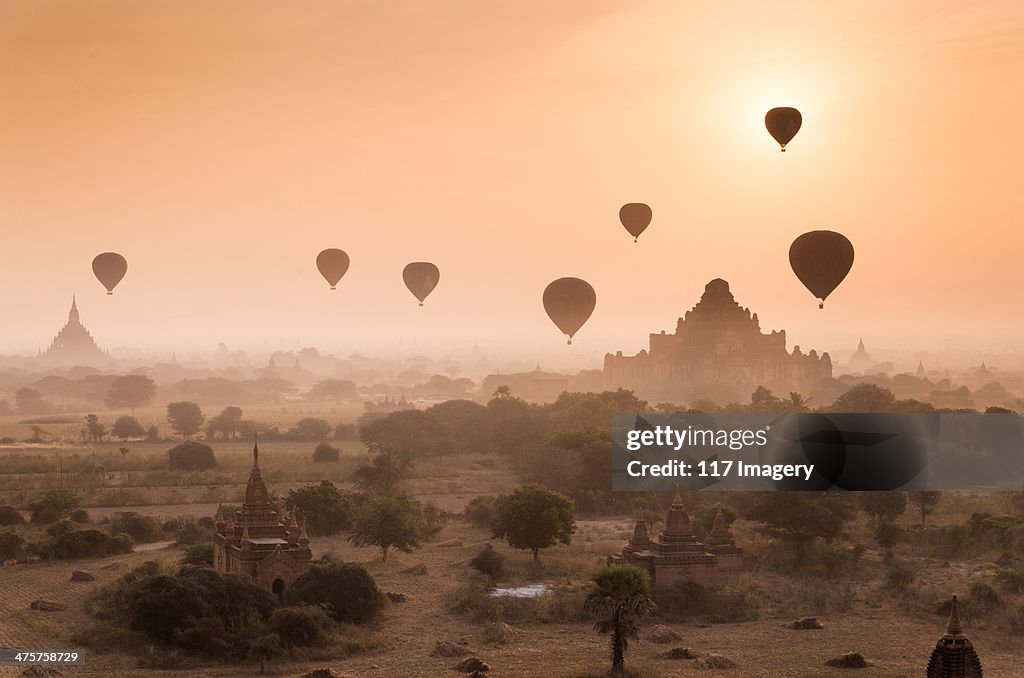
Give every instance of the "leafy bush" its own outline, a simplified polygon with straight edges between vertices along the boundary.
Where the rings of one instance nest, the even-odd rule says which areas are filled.
[[[504,557],[495,551],[493,547],[490,543],[486,543],[477,554],[470,561],[470,566],[482,574],[496,580],[501,577],[504,570]]]
[[[20,511],[9,505],[0,506],[0,525],[8,526],[9,525],[20,525],[25,523],[25,520]]]
[[[174,447],[168,451],[169,464],[172,469],[185,470],[206,470],[216,467],[217,463],[213,449],[207,445],[194,441],[187,441]]]
[[[35,501],[28,506],[31,511],[31,522],[41,524],[48,524],[62,519],[68,516],[79,507],[80,501],[77,495],[67,490],[50,490],[45,492]]]
[[[129,534],[136,543],[148,543],[161,540],[164,536],[162,526],[159,520],[149,516],[145,516],[133,511],[114,513],[111,519],[111,526],[112,532]]]
[[[201,566],[213,567],[214,562],[214,545],[211,543],[204,543],[186,547],[185,552],[179,562],[184,565]]]
[[[288,604],[329,605],[329,615],[338,622],[362,623],[372,620],[382,608],[384,597],[377,587],[375,581],[363,567],[354,563],[343,563],[323,559],[312,563],[308,569],[294,581],[287,593]]]
[[[268,626],[271,632],[275,633],[279,636],[281,644],[285,647],[303,647],[321,645],[326,645],[333,636],[336,624],[322,606],[299,605],[299,606],[282,608],[274,611],[269,620]]]
[[[67,532],[55,538],[49,550],[52,558],[61,559],[73,559],[105,556],[114,554],[131,552],[133,545],[130,536],[118,534],[114,537],[97,529],[86,529]]]
[[[1019,594],[1024,593],[1024,567],[1016,567],[1018,568],[1002,569],[997,571],[995,575],[995,580],[1012,592]]]
[[[497,514],[495,506],[495,497],[491,496],[476,496],[469,502],[464,510],[464,515],[467,521],[471,524],[482,529],[490,530],[494,524]]]
[[[0,563],[7,560],[17,558],[24,544],[24,539],[12,530],[8,529],[0,532]]]
[[[351,494],[338,488],[329,480],[323,480],[317,485],[311,485],[289,491],[284,505],[290,510],[298,510],[307,522],[307,529],[310,534],[320,536],[332,534],[350,527],[352,522],[353,500]]]
[[[313,455],[313,462],[338,462],[340,458],[340,449],[325,442],[321,442],[315,447]]]
[[[912,584],[916,577],[915,573],[910,567],[898,563],[894,563],[889,566],[886,573],[886,582],[889,587],[897,591],[904,591]]]

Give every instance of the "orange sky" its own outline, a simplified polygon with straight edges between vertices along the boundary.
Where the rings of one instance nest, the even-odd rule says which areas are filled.
[[[852,347],[861,334],[869,344],[901,347],[1016,346],[1024,333],[1023,200],[1024,4],[1017,2],[605,2],[594,0],[479,2],[64,0],[0,0],[0,317],[7,319],[0,352],[32,352],[58,329],[73,291],[100,345],[163,348],[266,345],[282,338],[329,349],[505,344],[556,349],[563,340],[541,311],[541,291],[555,277],[582,276],[598,290],[598,309],[571,349],[586,353],[643,348],[649,332],[671,328],[714,276],[728,279],[739,302],[758,312],[765,329],[787,328],[791,342],[825,351]],[[858,251],[854,270],[821,311],[788,268],[787,250],[795,235],[822,226],[845,233]],[[763,129],[763,112],[776,104],[800,107],[805,125],[784,155]],[[442,281],[422,310],[401,283],[401,267],[413,259],[436,262]],[[90,260],[104,249],[124,253],[129,274],[111,298],[91,276]],[[323,247],[345,248],[353,263],[337,292],[330,293],[312,264]],[[617,222],[618,206],[631,200],[651,203],[655,220],[636,245]]]

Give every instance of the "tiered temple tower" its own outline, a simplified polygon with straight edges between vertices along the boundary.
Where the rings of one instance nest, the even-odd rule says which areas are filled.
[[[214,537],[214,566],[217,571],[226,573],[235,572],[247,575],[282,599],[286,590],[308,566],[312,557],[304,520],[300,529],[293,512],[286,523],[285,516],[272,508],[266,486],[258,462],[258,441],[253,447],[253,464],[247,484],[244,503],[231,517],[225,516],[222,509],[218,509],[215,521],[216,531]]]
[[[677,581],[691,579],[705,585],[716,584],[720,573],[742,570],[743,550],[736,546],[726,526],[724,517],[720,511],[716,519],[716,529],[712,531],[710,543],[702,543],[693,532],[689,516],[680,496],[677,492],[667,513],[663,529],[654,542],[649,537],[646,522],[642,517],[637,521],[632,538],[621,554],[609,556],[609,564],[632,564],[648,570],[654,590],[672,591]]]
[[[953,595],[949,620],[946,632],[939,640],[930,657],[926,674],[927,678],[983,678],[980,660],[971,642],[965,635],[960,621],[957,597]]]
[[[649,351],[641,351],[633,356],[606,354],[604,362],[605,385],[609,388],[627,388],[635,390],[641,397],[679,399],[707,397],[724,402],[731,400],[745,401],[757,386],[764,386],[780,392],[807,390],[815,384],[832,376],[832,362],[827,352],[820,356],[813,350],[804,355],[798,346],[791,352],[787,351],[785,331],[761,332],[758,315],[736,303],[726,280],[714,279],[707,284],[700,301],[677,322],[675,333],[650,334]]]
[[[110,359],[109,355],[98,347],[90,333],[81,322],[76,300],[74,296],[69,313],[67,322],[56,335],[47,349],[39,354],[38,358],[54,364],[73,366],[78,365],[84,365],[88,366],[107,363]]]

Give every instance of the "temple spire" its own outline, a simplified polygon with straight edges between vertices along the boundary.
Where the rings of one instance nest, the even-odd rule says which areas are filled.
[[[959,606],[957,596],[955,593],[952,598],[949,621],[947,626],[946,635],[951,636],[958,636],[963,635],[963,629],[959,614]]]
[[[258,448],[258,433],[254,433],[253,463],[253,469],[259,469],[258,460],[259,451]]]
[[[77,307],[76,295],[73,295],[72,305],[69,312],[68,323],[71,324],[80,324],[80,316]]]

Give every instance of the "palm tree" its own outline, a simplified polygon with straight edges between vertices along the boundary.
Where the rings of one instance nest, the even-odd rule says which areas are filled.
[[[595,587],[587,596],[584,607],[587,612],[597,617],[594,628],[598,632],[611,635],[612,661],[612,675],[621,676],[624,672],[624,655],[629,638],[638,639],[639,622],[654,611],[655,605],[650,593],[650,581],[647,572],[633,565],[608,565],[600,568],[591,575]]]
[[[812,399],[804,396],[798,392],[790,392],[789,405],[792,410],[796,412],[805,412],[809,410],[809,406]]]

